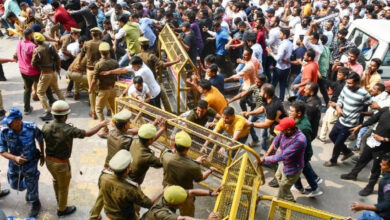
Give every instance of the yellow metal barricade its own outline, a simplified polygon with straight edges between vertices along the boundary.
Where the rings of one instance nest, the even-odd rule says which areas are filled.
[[[233,161],[229,167],[225,171],[222,181],[222,185],[223,187],[221,192],[217,198],[213,211],[218,213],[219,219],[240,220],[255,219],[257,193],[260,185],[263,183],[261,179],[262,174],[258,172],[257,168],[250,159],[248,153],[244,153],[243,155]]]
[[[234,159],[233,155],[235,151],[236,158],[247,151],[252,159],[259,160],[259,155],[250,148],[223,135],[216,133],[211,130],[188,121],[181,117],[132,98],[128,97],[124,98],[116,98],[116,113],[125,108],[132,112],[131,123],[131,127],[139,127],[143,124],[153,122],[157,116],[167,119],[167,132],[165,132],[153,146],[161,150],[171,147],[171,139],[177,131],[183,130],[190,134],[193,142],[188,155],[194,159],[205,154],[200,152],[201,148],[205,146],[206,140],[210,144],[206,146],[208,158],[204,165],[216,167],[222,175],[226,167],[230,165]],[[226,150],[227,154],[223,155],[219,155],[216,150],[223,148]],[[261,180],[259,181],[264,182],[264,176],[260,167],[259,170]],[[206,183],[206,187],[210,188],[214,188],[217,186],[211,186]]]
[[[299,204],[283,200],[278,200],[277,198],[270,196],[261,196],[258,198],[258,202],[266,202],[270,203],[269,207],[268,220],[279,220],[283,219],[288,220],[343,220],[347,218],[345,217],[328,212]]]

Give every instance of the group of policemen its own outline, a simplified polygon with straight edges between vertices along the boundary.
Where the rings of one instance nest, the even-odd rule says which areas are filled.
[[[194,160],[186,156],[192,144],[191,136],[183,131],[177,132],[172,141],[171,149],[163,151],[160,157],[155,156],[150,147],[166,130],[166,120],[159,117],[152,123],[143,124],[139,129],[130,127],[131,112],[124,109],[113,116],[112,124],[114,128],[107,135],[107,156],[99,180],[99,194],[90,212],[90,219],[101,219],[101,212],[102,208],[109,219],[148,219],[194,219],[195,209],[194,204],[195,196],[218,196],[219,190],[212,191],[194,188],[193,182],[199,182],[204,180],[217,169],[212,168],[202,173],[200,164],[204,162],[205,155]],[[108,120],[103,120],[94,127],[88,130],[82,130],[66,122],[71,109],[66,101],[58,100],[52,106],[51,110],[54,120],[39,129],[35,123],[23,121],[23,114],[16,108],[11,108],[2,121],[3,127],[0,134],[0,154],[10,162],[7,174],[8,181],[12,189],[20,191],[27,189],[25,200],[33,204],[29,216],[36,217],[39,213],[41,206],[38,193],[38,182],[40,173],[38,169],[38,160],[42,167],[45,163],[53,178],[53,185],[57,202],[57,216],[65,216],[76,212],[76,206],[68,206],[67,202],[71,172],[69,159],[72,153],[73,139],[92,136],[102,129],[107,129]],[[163,168],[163,182],[164,190],[153,198],[147,197],[140,188],[150,167]],[[140,217],[140,206],[149,209],[144,215]],[[10,190],[1,190],[0,197],[8,195]],[[207,219],[215,219],[218,214],[212,212]],[[100,51],[106,51],[105,44],[99,46]],[[110,59],[102,59],[102,63]],[[39,145],[39,150],[36,145],[36,140]],[[180,209],[180,215],[175,212]],[[157,131],[156,125],[160,127]]]

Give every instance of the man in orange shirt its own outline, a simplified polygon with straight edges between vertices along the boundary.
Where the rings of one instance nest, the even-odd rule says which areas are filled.
[[[302,72],[302,76],[301,81],[300,83],[293,86],[292,85],[292,90],[299,89],[298,97],[297,98],[301,100],[305,99],[304,98],[304,91],[305,85],[311,82],[317,82],[318,80],[319,72],[319,68],[318,64],[315,60],[315,51],[311,49],[307,50],[307,51],[304,56],[304,60],[307,62],[304,66]]]
[[[203,79],[199,82],[198,87],[198,89],[200,93],[204,96],[203,100],[207,101],[209,105],[209,107],[213,108],[217,113],[222,114],[223,109],[228,105],[226,100],[222,93],[216,88],[215,87],[211,85],[210,81],[206,80],[207,79]]]

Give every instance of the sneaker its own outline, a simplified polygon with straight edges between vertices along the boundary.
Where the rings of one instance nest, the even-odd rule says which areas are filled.
[[[249,146],[253,148],[259,146],[260,142],[261,141],[251,141],[253,142],[249,143]]]
[[[362,196],[366,196],[370,195],[373,191],[373,188],[365,186],[367,187],[363,188],[360,192],[359,190],[359,195]]]
[[[291,188],[291,191],[300,192],[298,193],[305,194],[306,193],[304,188],[299,189],[295,187],[295,186],[294,184]]]
[[[41,117],[40,115],[41,120],[45,121],[49,121],[53,119],[53,117],[51,113],[49,112],[44,113]]]
[[[317,177],[315,181],[316,181],[318,185],[322,183],[323,183],[323,179],[319,177]]]
[[[57,215],[60,216],[64,216],[69,215],[75,212],[76,211],[76,207],[74,206],[67,206],[65,210],[63,211],[57,211]]]
[[[309,197],[315,197],[319,196],[323,194],[323,190],[322,192],[318,186],[317,189],[311,192],[306,196]]]
[[[327,161],[322,164],[326,167],[332,167],[337,165],[337,163],[329,162],[331,161]]]
[[[357,180],[357,176],[350,173],[346,174],[342,174],[340,177],[341,179],[348,180],[352,180],[356,181]]]
[[[267,184],[271,187],[278,188],[279,186],[278,182],[275,177]]]
[[[33,108],[31,105],[29,109],[24,111],[24,115],[28,115],[32,113],[33,109]]]
[[[309,193],[313,191],[313,190],[310,185],[309,185],[305,187],[304,190]]]
[[[353,156],[354,156],[354,153],[352,152],[348,153],[347,155],[343,155],[341,159],[341,161],[344,161]]]

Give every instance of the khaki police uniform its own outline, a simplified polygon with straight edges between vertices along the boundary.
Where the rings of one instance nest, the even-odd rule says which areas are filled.
[[[88,86],[91,87],[91,83],[93,78],[95,65],[99,60],[100,58],[99,46],[102,41],[99,39],[93,39],[84,43],[83,47],[80,52],[81,56],[82,57],[86,57],[87,61],[86,66],[86,70],[88,82]],[[96,94],[93,92],[89,94],[90,108],[90,112],[96,113],[95,112]],[[100,29],[97,30],[94,28],[89,31],[93,32],[100,31]]]
[[[93,79],[98,82],[98,87],[99,91],[96,100],[96,113],[99,121],[103,121],[105,118],[103,112],[105,106],[109,106],[112,112],[114,112],[115,106],[115,101],[116,93],[114,87],[116,79],[116,75],[100,75],[101,72],[115,69],[119,67],[119,65],[117,61],[113,59],[109,58],[102,57],[99,62],[95,63],[95,69]],[[108,126],[104,127],[104,132],[108,133]],[[101,50],[103,51],[109,51],[110,49],[107,43],[108,48],[103,48],[108,50]]]
[[[128,177],[118,176],[113,172],[123,172],[129,167],[132,161],[131,154],[126,150],[119,150],[112,158],[109,163],[109,168],[104,170],[99,181],[99,190],[103,198],[105,213],[108,219],[117,220],[134,220],[138,219],[134,210],[134,205],[138,205],[149,209],[153,204],[151,200],[142,192],[138,184],[132,181]]]
[[[125,131],[116,128],[110,132],[107,137],[107,155],[105,159],[105,163],[104,167],[108,169],[109,162],[115,154],[119,151],[123,149],[128,151],[131,145],[133,140],[132,136]],[[90,220],[98,219],[100,213],[103,208],[103,198],[100,192],[96,200],[94,205],[90,211]],[[131,112],[125,109],[118,113],[113,116],[114,121],[124,123],[130,120]]]
[[[176,219],[180,216],[177,214],[176,213],[176,209],[172,209],[168,207],[167,203],[164,199],[163,197],[162,197],[158,199],[145,215],[143,218],[143,220],[178,220]]]
[[[69,79],[74,81],[75,85],[75,93],[78,94],[79,94],[80,90],[84,85],[88,85],[88,81],[86,73],[86,58],[81,56],[80,52],[76,57],[72,63],[69,67],[68,72],[67,70],[67,75]],[[81,58],[81,63],[80,61]]]
[[[37,90],[37,94],[45,112],[50,112],[50,106],[47,101],[46,95],[46,91],[50,85],[53,92],[55,92],[60,100],[64,100],[64,97],[58,86],[58,77],[56,73],[57,70],[60,69],[60,59],[57,53],[52,45],[44,42],[44,38],[42,34],[38,33],[34,33],[34,39],[39,39],[40,44],[34,50],[32,60],[32,65],[38,69],[41,73],[38,84]]]
[[[42,29],[45,29],[45,26],[40,18],[34,17],[33,17],[29,19],[27,17],[26,20],[20,23],[19,28],[20,28],[22,33],[24,33],[22,32],[28,28],[30,28],[35,24],[36,24],[40,25]]]
[[[85,138],[86,131],[77,128],[69,124],[55,120],[49,124],[45,124],[42,128],[42,132],[44,136],[46,144],[46,165],[53,178],[54,191],[55,191],[59,211],[64,211],[67,206],[67,201],[70,181],[71,177],[71,173],[69,159],[71,155],[73,143],[73,138]]]

